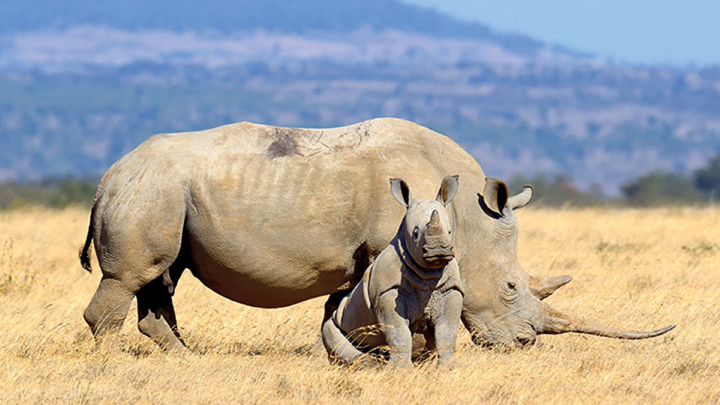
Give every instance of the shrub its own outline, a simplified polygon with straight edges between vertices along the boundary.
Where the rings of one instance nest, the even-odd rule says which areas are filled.
[[[720,201],[720,154],[712,158],[705,167],[701,168],[694,172],[694,186],[701,191],[705,196],[714,201]]]
[[[621,189],[627,203],[636,206],[649,206],[669,204],[677,204],[698,203],[702,201],[701,193],[695,188],[691,180],[679,174],[675,173],[659,171],[655,171],[623,185]]]

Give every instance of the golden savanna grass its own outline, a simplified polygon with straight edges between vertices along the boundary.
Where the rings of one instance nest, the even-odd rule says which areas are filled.
[[[115,351],[96,351],[82,314],[98,283],[101,272],[85,273],[77,261],[77,250],[85,238],[88,210],[74,209],[59,211],[35,209],[0,213],[0,403],[81,402],[206,403],[226,402],[361,403],[616,403],[719,403],[720,395],[720,208],[674,208],[647,210],[608,209],[524,210],[518,213],[521,225],[519,255],[524,268],[531,274],[553,275],[572,274],[575,280],[547,300],[557,308],[614,325],[648,329],[678,323],[677,329],[662,337],[641,341],[624,341],[578,335],[542,336],[534,348],[509,353],[486,351],[473,346],[464,330],[460,333],[455,371],[438,370],[432,363],[412,370],[356,369],[329,365],[325,358],[306,354],[318,337],[323,300],[313,300],[285,309],[261,310],[234,303],[208,290],[187,272],[181,280],[175,299],[179,322],[193,354],[175,355],[164,353],[137,331],[135,309],[131,311]]]

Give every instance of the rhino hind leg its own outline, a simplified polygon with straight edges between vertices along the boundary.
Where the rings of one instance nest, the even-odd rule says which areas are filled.
[[[325,324],[333,315],[342,300],[351,290],[341,290],[343,291],[336,292],[330,295],[324,305],[324,313],[321,328],[321,335],[317,339],[316,343],[310,349],[309,354],[313,356],[320,356],[326,353],[322,335],[322,330]]]
[[[129,289],[119,280],[107,277],[103,277],[98,288],[84,313],[84,318],[91,330],[94,337],[99,345],[113,344],[116,343],[114,337],[123,325],[133,298],[135,294]]]
[[[172,297],[177,282],[184,268],[180,266],[174,265],[162,275],[141,289],[137,294],[138,328],[140,332],[149,337],[164,349],[174,351],[183,351],[187,349],[179,333]],[[172,290],[167,286],[171,280]]]
[[[348,364],[353,364],[363,353],[353,346],[353,345],[335,323],[335,321],[331,318],[324,321],[322,329],[322,340],[331,361],[332,362]]]
[[[105,340],[122,326],[133,298],[138,295],[138,307],[140,315],[139,330],[168,347],[183,346],[172,329],[176,329],[175,316],[169,293],[174,284],[164,285],[164,272],[177,273],[176,264],[186,264],[183,247],[184,229],[186,214],[185,193],[163,184],[143,185],[136,182],[142,175],[130,178],[129,172],[120,177],[111,179],[97,199],[93,208],[90,229],[103,278],[97,291],[85,312],[85,318],[97,340]],[[117,196],[124,196],[130,200],[119,201]],[[136,202],[143,203],[141,210]]]

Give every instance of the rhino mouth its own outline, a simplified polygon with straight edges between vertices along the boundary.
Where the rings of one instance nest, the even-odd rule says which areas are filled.
[[[447,248],[443,247],[437,248],[432,248],[424,247],[422,257],[425,262],[429,264],[438,266],[442,265],[444,266],[455,258],[455,255],[452,248]]]
[[[537,339],[535,335],[530,333],[522,333],[508,340],[502,339],[498,336],[488,332],[484,333],[475,332],[471,334],[471,341],[476,345],[485,349],[504,351],[509,351],[519,349],[526,349],[533,346],[536,343]]]

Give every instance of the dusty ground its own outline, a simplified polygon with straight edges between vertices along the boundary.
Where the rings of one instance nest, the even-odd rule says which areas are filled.
[[[186,272],[180,283],[175,300],[180,326],[194,354],[179,356],[163,353],[136,330],[134,307],[119,339],[120,351],[96,352],[81,316],[99,281],[100,273],[87,274],[78,264],[77,251],[85,236],[89,212],[79,209],[14,211],[0,215],[0,403],[39,402],[132,402],[155,403],[277,402],[452,403],[462,402],[542,403],[553,402],[720,403],[720,208],[685,208],[648,210],[524,210],[518,213],[521,222],[520,259],[528,273],[548,275],[572,274],[576,280],[547,300],[556,307],[610,324],[649,329],[678,323],[677,329],[664,336],[646,341],[622,341],[576,335],[543,336],[532,349],[509,353],[489,352],[473,346],[464,330],[460,335],[457,370],[444,372],[431,365],[408,371],[340,368],[328,365],[326,359],[305,354],[317,338],[323,301],[315,300],[283,310],[260,310],[239,305],[215,295]]]

